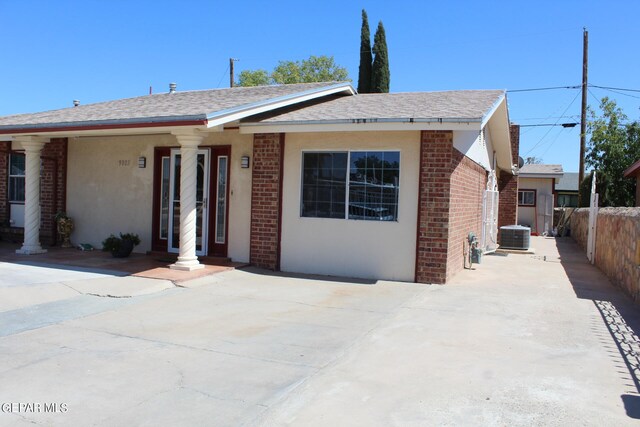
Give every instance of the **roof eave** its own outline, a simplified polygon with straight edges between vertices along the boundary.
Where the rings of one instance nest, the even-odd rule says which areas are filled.
[[[228,109],[218,111],[207,114],[208,127],[212,127],[239,120],[254,115],[299,103],[334,94],[341,93],[348,95],[355,95],[356,91],[349,82],[343,82],[327,86],[274,98],[243,105]]]
[[[496,162],[498,168],[510,174],[514,174],[514,168],[512,162],[513,157],[511,143],[510,127],[507,104],[505,95],[503,93],[484,117],[482,123],[489,127],[492,138],[493,148],[496,153]]]
[[[18,125],[0,126],[0,135],[25,134],[35,134],[57,132],[65,132],[116,129],[137,128],[148,128],[172,126],[204,126],[208,124],[205,115],[191,115],[184,116],[159,117],[88,121],[76,122],[47,123],[27,125]]]
[[[624,177],[628,178],[639,175],[640,173],[640,160],[638,160],[623,172]]]
[[[564,173],[558,173],[554,174],[550,173],[542,173],[538,174],[534,173],[519,173],[519,177],[523,178],[540,179],[548,179],[546,178],[558,179],[562,178],[563,174]]]
[[[241,133],[248,134],[270,132],[286,132],[347,131],[407,131],[430,130],[481,130],[481,118],[475,118],[362,118],[360,119],[346,119],[316,120],[248,123],[241,123],[240,128]]]

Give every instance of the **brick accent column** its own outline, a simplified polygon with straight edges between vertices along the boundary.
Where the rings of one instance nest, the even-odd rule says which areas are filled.
[[[449,214],[452,166],[453,131],[421,131],[421,137],[419,191],[418,210],[418,229],[416,255],[416,266],[415,281],[421,283],[435,283],[442,284],[446,282],[447,274],[447,259],[449,231]]]
[[[9,213],[8,192],[8,177],[9,173],[8,169],[9,165],[9,159],[11,147],[11,141],[0,141],[0,226],[8,225],[10,212]]]
[[[280,247],[281,225],[282,193],[283,164],[284,156],[284,134],[255,134],[253,144],[253,160],[252,183],[250,257],[250,261],[253,265],[263,268],[274,270],[280,270]]]
[[[509,225],[513,225],[517,223],[517,209],[518,177],[515,175],[511,175],[510,171],[501,171],[498,181],[499,201],[498,227]],[[518,164],[519,148],[519,142],[520,126],[513,124],[510,127],[510,134],[512,154],[512,164]]]
[[[41,157],[42,161],[41,188],[41,242],[54,246],[57,242],[57,233],[55,219],[55,213],[66,210],[66,184],[67,152],[68,142],[67,138],[54,138],[44,146]]]

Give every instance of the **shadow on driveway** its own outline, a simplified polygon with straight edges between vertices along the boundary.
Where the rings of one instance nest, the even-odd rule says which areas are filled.
[[[627,415],[635,419],[640,419],[640,340],[637,333],[640,329],[640,311],[637,305],[619,289],[614,286],[599,269],[589,263],[585,254],[572,239],[559,238],[555,240],[560,257],[560,262],[567,275],[575,293],[578,298],[591,300],[599,312],[617,348],[609,350],[613,356],[621,356],[626,366],[636,394],[625,394],[621,396]]]

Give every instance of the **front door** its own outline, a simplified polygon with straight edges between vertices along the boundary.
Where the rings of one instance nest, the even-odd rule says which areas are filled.
[[[209,154],[208,149],[199,149],[197,153],[196,207],[196,255],[201,256],[206,255],[207,241],[208,215]],[[168,239],[168,251],[177,253],[179,252],[180,218],[180,186],[181,164],[181,155],[179,149],[172,149],[170,159],[169,195],[168,226],[169,230]]]
[[[208,147],[199,149],[197,153],[196,212],[196,255],[201,256],[211,255],[220,256],[227,256],[228,228],[229,161],[230,147]],[[179,253],[180,207],[180,183],[181,161],[180,148],[162,148],[158,147],[155,151],[154,168],[154,214],[152,230],[152,250]]]
[[[209,243],[209,254],[216,256],[226,257],[228,244],[228,207],[229,185],[228,186],[230,149],[229,147],[211,147],[211,189],[210,198],[211,202],[210,229],[212,233]]]

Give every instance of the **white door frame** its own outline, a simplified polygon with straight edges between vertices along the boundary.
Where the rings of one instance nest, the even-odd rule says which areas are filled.
[[[201,200],[196,200],[196,210],[202,210],[199,216],[199,222],[196,226],[196,230],[200,229],[200,233],[196,235],[196,256],[207,256],[208,238],[209,211],[208,207],[209,185],[210,161],[210,150],[206,148],[201,148],[197,150],[197,157],[203,156],[203,164],[198,160],[198,168],[203,167],[203,183]],[[179,179],[176,179],[175,172],[175,167],[176,157],[180,155],[180,148],[171,149],[170,160],[170,178],[169,223],[169,229],[167,247],[168,252],[175,253],[179,253],[179,247],[174,247],[173,243],[174,229],[174,223],[175,185],[180,185]],[[200,247],[199,251],[197,248],[198,244]]]

